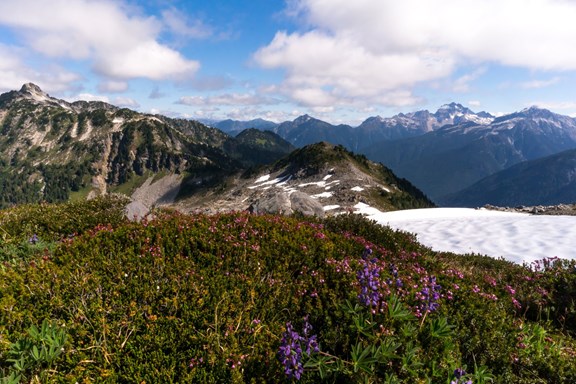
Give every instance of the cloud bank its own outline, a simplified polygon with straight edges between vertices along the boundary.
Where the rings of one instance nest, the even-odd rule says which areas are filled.
[[[284,70],[285,75],[283,87],[286,94],[305,106],[352,105],[360,98],[368,103],[391,105],[405,105],[417,99],[410,91],[419,84],[448,78],[460,68],[467,67],[476,68],[471,75],[457,79],[453,87],[455,91],[464,92],[468,90],[468,82],[482,75],[487,64],[550,71],[576,70],[576,51],[572,47],[576,37],[576,1],[567,0],[383,0],[292,0],[289,11],[305,21],[305,29],[295,32],[278,31],[269,44],[259,49],[254,55],[255,62],[263,68]],[[401,97],[389,97],[392,92]]]
[[[116,82],[116,92],[122,81],[137,78],[145,78],[155,80],[189,78],[197,71],[200,65],[197,61],[185,58],[177,51],[159,41],[158,37],[164,27],[186,34],[202,33],[200,25],[196,30],[187,29],[183,21],[170,12],[164,14],[164,25],[158,18],[141,16],[137,9],[129,8],[121,2],[108,0],[70,0],[2,0],[0,4],[0,25],[8,27],[18,36],[24,48],[43,55],[47,58],[64,60],[68,59],[92,62],[92,71],[109,81],[103,84],[103,88]],[[7,59],[0,57],[0,69],[6,74],[20,58],[15,59],[13,55]],[[40,76],[29,76],[28,80],[36,79]]]

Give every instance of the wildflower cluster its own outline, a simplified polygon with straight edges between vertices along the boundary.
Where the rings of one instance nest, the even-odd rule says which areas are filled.
[[[278,354],[280,362],[284,367],[284,372],[289,379],[293,378],[299,381],[304,371],[303,357],[319,352],[319,346],[317,340],[317,336],[311,334],[312,326],[308,321],[308,317],[304,317],[303,336],[296,332],[290,322],[286,323],[286,330],[283,334]]]
[[[440,295],[441,286],[436,283],[436,276],[430,276],[427,285],[419,292],[418,297],[421,302],[419,308],[420,312],[424,313],[429,312],[433,312],[437,310],[439,306],[438,302]]]
[[[379,276],[380,267],[372,261],[364,261],[364,266],[361,270],[357,272],[357,279],[360,284],[361,292],[358,294],[358,298],[361,303],[369,307],[377,306],[379,303],[381,298],[381,294],[378,289],[379,285]]]
[[[30,240],[28,240],[30,244],[35,244],[39,242],[39,238],[38,238],[37,234],[33,234],[29,239]]]

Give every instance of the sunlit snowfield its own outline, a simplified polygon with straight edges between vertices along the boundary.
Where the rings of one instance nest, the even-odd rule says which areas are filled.
[[[358,211],[381,224],[416,234],[419,241],[437,251],[448,251],[458,253],[479,253],[497,258],[501,257],[517,263],[530,263],[539,259],[556,256],[567,259],[576,259],[576,216],[561,216],[533,215],[518,213],[493,211],[482,209],[456,208],[438,208],[407,210],[384,213],[361,203],[356,206]]]

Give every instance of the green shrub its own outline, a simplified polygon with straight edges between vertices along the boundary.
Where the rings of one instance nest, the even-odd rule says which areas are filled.
[[[536,383],[550,381],[560,383],[576,382],[575,344],[569,323],[553,319],[559,313],[574,316],[568,295],[574,291],[574,263],[554,263],[540,270],[473,255],[462,256],[434,252],[418,244],[412,235],[382,227],[355,216],[344,216],[323,221],[241,213],[213,215],[184,215],[173,212],[157,212],[155,220],[133,223],[122,219],[123,200],[104,200],[64,205],[27,206],[0,212],[0,221],[7,240],[1,246],[6,254],[7,244],[18,245],[35,234],[53,245],[45,256],[44,251],[25,249],[25,257],[14,257],[0,269],[0,368],[7,377],[12,366],[10,344],[26,336],[26,331],[43,319],[54,319],[67,330],[66,350],[58,357],[58,367],[49,371],[52,382],[132,382],[263,383],[288,381],[277,354],[289,321],[298,332],[303,332],[301,318],[310,324],[323,354],[313,357],[304,370],[301,382],[426,382],[450,382],[456,368],[464,368],[476,383],[493,377],[495,382]],[[362,286],[369,278],[367,273],[378,269],[378,275],[373,305],[362,305],[358,298],[366,299]]]

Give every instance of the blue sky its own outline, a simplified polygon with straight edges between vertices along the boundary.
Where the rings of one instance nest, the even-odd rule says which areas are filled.
[[[370,116],[386,116],[423,109],[434,111],[443,104],[456,101],[474,110],[502,114],[537,105],[562,114],[576,116],[576,22],[576,0],[376,0],[193,0],[183,1],[153,0],[1,0],[0,5],[0,92],[19,89],[23,83],[33,82],[51,95],[68,100],[101,100],[147,113],[159,113],[173,117],[247,120],[261,118],[277,121],[291,120],[305,113],[330,122],[357,125]]]

